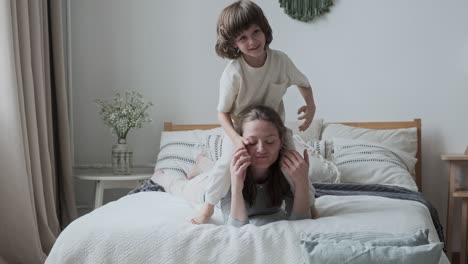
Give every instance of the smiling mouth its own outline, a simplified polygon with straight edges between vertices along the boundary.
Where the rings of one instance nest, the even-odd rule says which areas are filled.
[[[261,46],[259,45],[254,48],[248,49],[252,51],[256,50]]]

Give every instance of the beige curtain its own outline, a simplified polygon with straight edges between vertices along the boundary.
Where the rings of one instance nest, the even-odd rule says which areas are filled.
[[[1,13],[0,57],[9,59],[0,69],[0,110],[2,134],[1,139],[0,215],[0,262],[15,263],[43,263],[61,230],[76,217],[72,172],[72,161],[68,94],[66,77],[64,33],[62,0],[1,0],[1,11],[9,10]]]

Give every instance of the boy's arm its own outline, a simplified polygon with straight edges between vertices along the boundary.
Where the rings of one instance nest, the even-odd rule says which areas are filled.
[[[225,132],[234,144],[237,147],[235,148],[240,147],[240,144],[244,145],[248,144],[245,139],[240,136],[234,128],[233,125],[232,120],[229,113],[223,112],[218,112],[218,119],[221,125]]]
[[[316,106],[314,101],[313,94],[311,87],[304,87],[298,86],[300,92],[306,103],[306,105],[299,108],[298,113],[299,115],[301,112],[305,113],[297,118],[300,120],[304,120],[303,125],[299,126],[299,130],[302,131],[306,130],[310,125],[311,124],[316,111]]]

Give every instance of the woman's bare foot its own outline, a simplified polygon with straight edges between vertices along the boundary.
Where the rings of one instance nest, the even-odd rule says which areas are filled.
[[[208,203],[205,203],[200,210],[200,211],[197,216],[191,219],[191,223],[199,225],[200,224],[206,224],[214,213],[214,206]]]

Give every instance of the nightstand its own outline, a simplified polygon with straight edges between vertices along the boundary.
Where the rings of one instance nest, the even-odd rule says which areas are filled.
[[[94,207],[95,209],[103,205],[103,200],[104,192],[106,189],[123,188],[127,188],[132,189],[137,187],[141,185],[144,180],[149,178],[153,175],[153,171],[146,168],[141,170],[133,169],[133,173],[130,175],[114,175],[111,168],[102,168],[98,169],[94,168],[92,169],[74,169],[74,173],[75,177],[81,180],[87,180],[96,181],[95,199],[95,203]]]
[[[464,188],[460,188],[459,184],[456,179],[456,175],[457,169],[464,165],[468,165],[468,155],[464,154],[442,154],[440,159],[450,162],[449,177],[449,184],[447,218],[447,222],[446,226],[447,230],[446,234],[447,252],[448,257],[452,260],[452,238],[454,215],[454,206],[455,198],[460,198],[462,202],[461,231],[460,258],[460,263],[466,264],[467,243],[468,207],[468,189]]]

